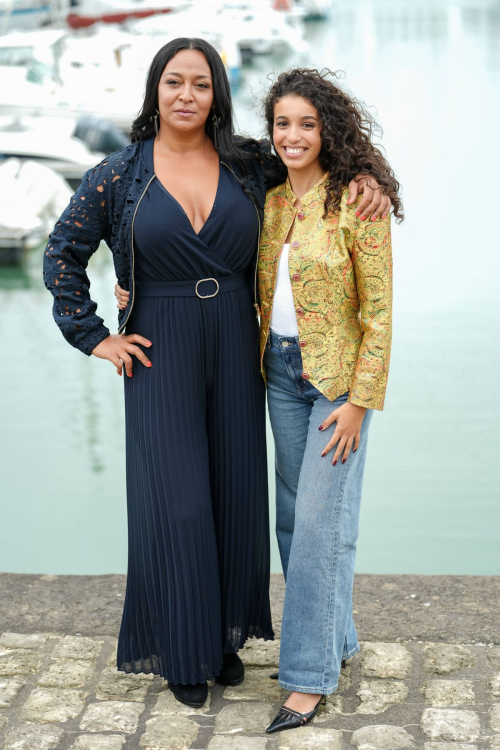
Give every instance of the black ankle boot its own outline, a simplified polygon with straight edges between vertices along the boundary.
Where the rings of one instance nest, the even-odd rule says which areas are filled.
[[[215,679],[216,683],[226,686],[235,686],[240,684],[244,678],[244,666],[240,658],[237,653],[232,653],[223,655],[223,664],[219,675]]]
[[[169,682],[168,684],[176,699],[180,702],[188,706],[195,708],[201,708],[206,701],[208,694],[208,686],[207,682],[193,685],[189,684],[176,684]]]

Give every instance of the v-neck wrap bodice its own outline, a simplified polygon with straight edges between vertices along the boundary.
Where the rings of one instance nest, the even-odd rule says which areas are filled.
[[[187,214],[172,194],[165,188],[157,177],[151,182],[138,207],[134,225],[135,268],[137,280],[173,281],[197,280],[210,277],[219,278],[247,271],[255,260],[258,236],[258,217],[252,201],[243,191],[238,181],[228,168],[221,161],[218,185],[212,210],[200,231],[196,233]],[[144,143],[144,156],[152,171],[154,138],[150,138]]]

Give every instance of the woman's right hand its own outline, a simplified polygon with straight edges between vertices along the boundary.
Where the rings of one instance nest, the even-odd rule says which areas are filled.
[[[120,309],[125,309],[128,304],[129,300],[130,293],[121,287],[117,282],[115,285],[115,292],[114,292],[118,302],[117,307]]]
[[[111,334],[97,345],[92,351],[92,355],[100,358],[109,360],[116,366],[118,375],[122,375],[122,367],[125,366],[127,376],[132,377],[132,356],[136,356],[146,367],[151,367],[152,363],[136,343],[148,347],[152,346],[152,342],[137,334]]]

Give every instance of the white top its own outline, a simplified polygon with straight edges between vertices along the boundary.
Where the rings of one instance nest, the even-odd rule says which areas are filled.
[[[284,244],[279,263],[278,268],[270,326],[273,331],[278,334],[284,336],[299,336],[295,309],[289,273],[289,254],[290,244]]]

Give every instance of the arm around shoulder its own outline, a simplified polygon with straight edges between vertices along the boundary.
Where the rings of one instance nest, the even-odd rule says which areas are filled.
[[[264,183],[266,192],[271,189],[280,185],[286,180],[287,174],[287,170],[283,163],[277,157],[272,150],[271,142],[266,138],[258,140],[248,138],[243,147],[247,152],[255,157],[256,162],[256,166]]]
[[[43,273],[45,285],[54,297],[53,316],[63,335],[70,344],[89,356],[95,347],[110,334],[103,321],[96,313],[97,305],[89,296],[90,281],[86,272],[88,262],[97,249],[102,239],[106,239],[108,228],[108,215],[104,193],[99,193],[93,183],[93,174],[96,169],[90,169],[84,175],[81,183],[49,236],[43,259]]]

